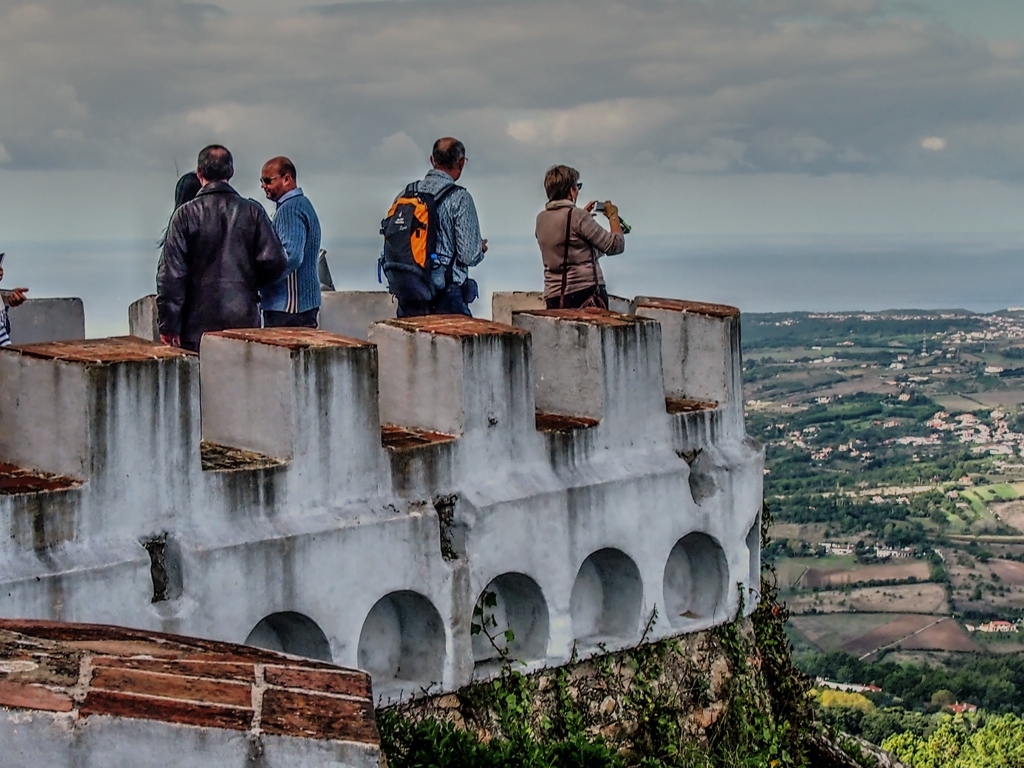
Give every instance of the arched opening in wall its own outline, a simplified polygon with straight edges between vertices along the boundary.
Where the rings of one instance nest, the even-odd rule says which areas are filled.
[[[247,636],[244,644],[256,647],[329,662],[333,662],[329,643],[324,633],[313,620],[302,614],[294,612],[282,612],[269,615],[260,621]]]
[[[371,674],[376,694],[380,695],[382,690],[395,691],[402,689],[415,691],[442,682],[445,654],[445,631],[441,615],[427,598],[413,591],[404,590],[391,593],[378,600],[365,619],[360,635],[357,654],[358,666]]]
[[[544,658],[547,652],[549,629],[548,611],[541,589],[533,579],[521,573],[505,573],[493,579],[478,597],[472,619],[472,644],[475,663],[479,666],[499,661],[505,658],[526,662]]]
[[[761,523],[761,514],[758,512],[746,538],[746,545],[748,549],[749,567],[747,603],[746,607],[749,611],[760,602],[761,594],[761,582],[760,578],[761,568],[761,539],[760,535]]]
[[[723,549],[716,540],[706,534],[694,532],[680,539],[672,549],[664,570],[664,601],[667,618],[672,627],[679,628],[695,620],[727,618],[719,613],[724,609],[728,573],[728,566]]]
[[[571,595],[570,609],[574,638],[586,644],[594,645],[608,639],[630,638],[637,632],[643,592],[642,581],[639,570],[633,560],[620,550],[608,548],[593,553],[584,561],[577,575]]]

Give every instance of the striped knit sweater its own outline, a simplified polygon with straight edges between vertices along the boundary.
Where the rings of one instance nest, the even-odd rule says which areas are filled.
[[[9,334],[9,322],[7,314],[7,310],[2,295],[0,295],[0,346],[8,346],[12,343]]]
[[[321,300],[317,267],[321,240],[320,224],[313,206],[303,194],[300,187],[285,194],[277,203],[277,209],[272,218],[274,228],[280,239],[288,256],[288,266],[283,277],[276,282],[261,290],[261,306],[263,310],[282,311],[292,313],[304,312],[320,306]]]

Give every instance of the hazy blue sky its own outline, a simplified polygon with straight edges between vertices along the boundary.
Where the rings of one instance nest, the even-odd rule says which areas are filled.
[[[157,237],[169,214],[176,171],[191,168],[202,145],[222,141],[235,152],[239,191],[257,197],[261,162],[277,153],[292,156],[329,236],[370,237],[394,192],[423,171],[432,139],[450,133],[466,141],[470,161],[464,180],[478,200],[486,237],[530,234],[543,197],[540,181],[547,165],[565,161],[581,169],[588,194],[615,199],[638,231],[660,234],[1024,232],[1024,0],[424,0],[318,3],[301,0],[223,0],[209,4],[162,0],[0,0],[0,242],[33,239]]]

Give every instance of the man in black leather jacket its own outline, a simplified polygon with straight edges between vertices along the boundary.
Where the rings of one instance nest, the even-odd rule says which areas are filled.
[[[221,145],[210,145],[200,153],[196,172],[203,186],[195,198],[177,209],[171,218],[157,270],[157,304],[160,339],[166,344],[197,351],[203,332],[259,326],[259,290],[278,279],[287,268],[287,256],[262,206],[254,201],[243,198],[227,183],[233,175],[233,160],[229,151]]]

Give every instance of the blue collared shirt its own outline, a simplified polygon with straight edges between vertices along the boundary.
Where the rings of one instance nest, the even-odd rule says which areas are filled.
[[[312,204],[298,187],[283,195],[276,202],[276,209],[271,221],[288,256],[288,267],[280,279],[261,291],[261,309],[296,313],[304,312],[320,306],[320,289],[318,273],[318,260],[321,238],[320,224]]]
[[[446,265],[455,257],[452,273],[453,283],[461,285],[468,278],[468,268],[477,265],[483,260],[482,241],[478,217],[473,198],[467,190],[460,188],[450,193],[438,206],[438,223],[437,252],[440,262]],[[447,172],[432,168],[418,185],[421,191],[434,195],[455,182]]]
[[[276,206],[275,210],[280,208],[287,200],[304,194],[299,186],[294,189],[289,191],[280,197],[276,202]]]

